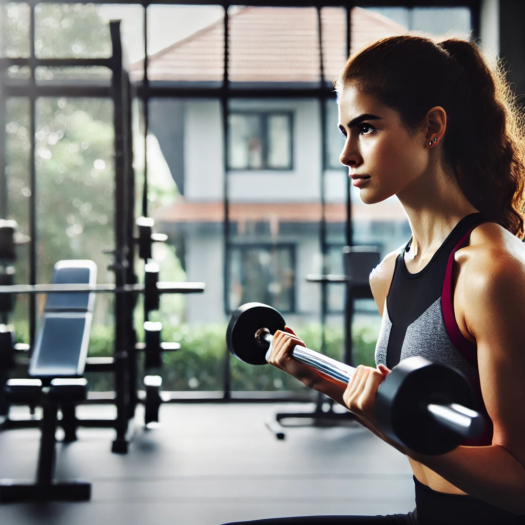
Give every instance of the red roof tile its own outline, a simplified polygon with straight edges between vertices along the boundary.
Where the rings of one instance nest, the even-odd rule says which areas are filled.
[[[230,16],[230,41],[229,64],[230,80],[236,82],[318,82],[320,78],[320,63],[316,8],[247,7],[241,9]],[[153,81],[221,81],[223,77],[223,63],[224,41],[223,22],[220,21],[149,57],[148,78]],[[346,55],[346,25],[344,8],[326,8],[321,9],[324,57],[325,79],[331,81],[335,79],[344,63]],[[402,26],[375,12],[356,7],[352,9],[351,48],[354,51],[379,38],[403,33],[407,30]],[[141,60],[132,66],[132,71],[138,71],[144,66]]]

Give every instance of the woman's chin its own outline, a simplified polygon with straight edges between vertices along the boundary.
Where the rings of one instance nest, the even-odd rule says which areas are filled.
[[[391,195],[381,195],[372,191],[368,189],[364,189],[360,191],[360,195],[361,201],[365,204],[369,205],[378,203],[383,201],[387,199]]]

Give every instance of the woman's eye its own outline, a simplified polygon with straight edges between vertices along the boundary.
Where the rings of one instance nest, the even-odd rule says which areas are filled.
[[[359,125],[359,129],[358,127],[360,133],[365,135],[369,134],[376,129],[371,125],[367,123],[363,123]]]

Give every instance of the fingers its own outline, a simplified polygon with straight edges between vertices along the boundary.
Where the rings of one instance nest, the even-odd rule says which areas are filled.
[[[383,365],[378,365],[378,369],[383,375],[385,377],[390,373],[390,369],[389,369]]]
[[[294,347],[298,345],[304,346],[304,342],[294,334],[287,331],[277,331],[274,335],[270,349],[271,351],[269,357],[267,353],[267,359],[269,363],[279,368],[284,369],[287,361],[292,359],[292,352]]]
[[[343,396],[344,402],[348,409],[357,415],[371,421],[375,420],[374,413],[374,404],[379,386],[388,374],[389,370],[385,367],[378,369],[362,366],[356,367],[356,371],[351,379]]]

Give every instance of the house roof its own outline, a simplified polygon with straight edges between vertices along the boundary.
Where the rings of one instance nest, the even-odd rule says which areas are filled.
[[[322,217],[322,208],[320,202],[301,203],[294,203],[230,203],[229,208],[229,221],[238,223],[249,222],[306,223],[318,223]],[[175,223],[218,223],[224,220],[224,204],[220,202],[189,202],[181,199],[158,211],[155,218],[158,222]],[[406,216],[399,202],[383,202],[377,205],[367,205],[360,203],[353,204],[352,211],[352,220],[357,221],[401,221],[406,220]],[[346,221],[346,205],[342,203],[327,203],[325,209],[325,218],[328,223],[342,223]]]
[[[229,74],[231,82],[320,82],[320,59],[316,8],[258,7],[245,7],[230,16],[229,65]],[[221,81],[223,77],[224,32],[221,20],[166,48],[148,57],[148,76],[151,81],[201,82]],[[346,59],[346,12],[343,8],[326,7],[321,10],[325,80],[330,82],[336,78]],[[372,41],[389,36],[405,33],[406,28],[375,12],[356,7],[351,10],[351,50],[355,51]],[[143,60],[130,66],[137,74],[143,67]]]

